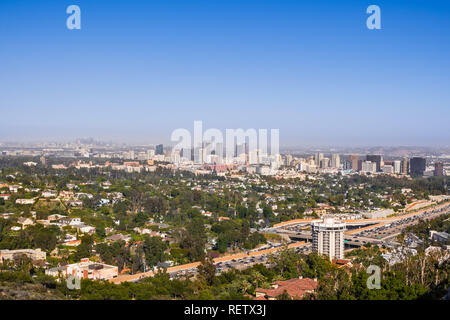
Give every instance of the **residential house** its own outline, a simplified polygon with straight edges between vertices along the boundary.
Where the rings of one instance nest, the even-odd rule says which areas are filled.
[[[22,225],[22,228],[24,228],[29,225],[34,225],[34,221],[30,218],[20,217],[17,222]]]
[[[17,193],[20,188],[21,190],[22,186],[18,185],[9,185],[8,187],[10,192]]]
[[[58,196],[57,195],[57,191],[53,190],[47,190],[42,192],[42,197],[46,198],[50,198]]]
[[[314,294],[318,286],[318,283],[316,279],[304,278],[294,278],[289,280],[283,281],[276,281],[272,284],[272,288],[266,289],[258,288],[255,290],[256,296],[255,300],[276,300],[278,296],[282,295],[285,291],[292,299],[297,300],[301,300],[305,294]]]
[[[81,218],[77,217],[73,218],[69,218],[65,217],[66,218],[61,218],[59,221],[62,225],[73,226],[82,224]]]
[[[79,200],[70,200],[66,202],[67,206],[72,207],[81,207],[83,206],[83,202]]]
[[[110,236],[109,236],[105,239],[108,241],[114,242],[122,240],[126,242],[128,242],[132,239],[131,238],[129,235],[115,234]]]
[[[17,199],[16,202],[16,204],[26,205],[30,205],[34,204],[35,200],[36,199]]]
[[[11,196],[11,194],[0,194],[0,198],[4,200],[9,200],[9,199]]]
[[[82,241],[80,240],[70,240],[72,241],[68,241],[64,242],[64,245],[67,246],[75,247],[80,245]]]
[[[95,233],[96,229],[96,228],[92,226],[86,225],[82,224],[84,225],[76,226],[74,227],[77,227],[80,231],[80,232],[84,233],[91,234]]]
[[[70,200],[74,198],[74,194],[73,191],[61,191],[59,194],[59,198],[62,200],[66,201]]]
[[[65,217],[67,216],[56,214],[51,214],[53,215],[49,215],[47,218],[48,221],[55,221]]]

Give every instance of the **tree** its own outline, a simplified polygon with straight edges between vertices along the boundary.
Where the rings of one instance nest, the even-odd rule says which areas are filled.
[[[210,286],[214,284],[216,277],[216,267],[212,258],[208,257],[204,259],[203,259],[200,265],[197,267],[199,278],[203,280]]]
[[[286,279],[295,278],[299,276],[298,265],[299,260],[299,256],[292,250],[285,247],[280,251],[279,255],[275,257],[276,256],[270,255],[269,260],[272,266],[273,271],[280,277]]]
[[[83,258],[89,258],[92,254],[93,245],[94,241],[93,237],[89,235],[86,235],[81,238],[81,243],[77,248],[76,252],[73,254],[72,259],[75,261],[79,261]]]
[[[202,260],[205,255],[205,246],[207,238],[204,228],[204,224],[200,218],[195,218],[189,223],[183,233],[182,240],[181,245],[180,243],[181,248],[188,249],[188,256],[191,261],[195,261]]]
[[[157,265],[157,263],[165,260],[167,256],[164,251],[168,248],[166,241],[165,243],[160,237],[146,237],[144,241],[143,248],[144,253],[147,266],[151,267]]]

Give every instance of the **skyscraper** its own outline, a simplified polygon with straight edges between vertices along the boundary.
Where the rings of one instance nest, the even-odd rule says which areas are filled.
[[[155,150],[151,149],[150,149],[148,150],[147,151],[147,160],[152,159],[155,154]]]
[[[339,154],[332,154],[331,166],[335,168],[339,168],[340,166],[340,158]]]
[[[326,255],[331,259],[344,259],[344,233],[346,229],[346,222],[336,221],[332,218],[324,218],[323,221],[313,222],[312,225],[312,247],[313,251],[322,254]]]
[[[352,164],[350,160],[344,160],[343,163],[343,168],[344,170],[348,170],[352,169]]]
[[[286,166],[290,166],[293,160],[293,156],[289,154],[287,154],[285,158],[286,159],[285,164],[286,162]]]
[[[376,163],[376,171],[381,171],[381,165],[383,161],[383,159],[381,155],[367,155],[366,158],[367,161],[370,161]]]
[[[404,157],[402,161],[401,169],[401,173],[406,175],[407,173],[408,175],[408,158]]]
[[[322,158],[320,161],[320,168],[328,168],[329,166],[329,158]]]
[[[434,167],[435,165],[434,176],[442,176],[444,175],[443,166],[443,162],[435,162]]]
[[[315,159],[315,163],[316,167],[320,167],[320,163],[323,158],[323,153],[316,153],[315,157],[314,161]]]
[[[158,155],[162,155],[164,154],[163,149],[163,144],[160,144],[156,146],[155,150],[155,154]]]
[[[394,162],[393,160],[394,172],[395,174],[399,174],[401,171],[401,161],[399,160],[395,160]]]
[[[410,174],[413,176],[423,176],[426,166],[426,159],[421,157],[412,157],[410,161]]]
[[[365,172],[369,172],[373,173],[377,171],[377,164],[374,162],[368,161],[364,161],[363,163],[362,161],[362,166],[361,171]]]
[[[358,155],[350,155],[349,157],[351,164],[352,170],[355,172],[359,170],[358,167]]]

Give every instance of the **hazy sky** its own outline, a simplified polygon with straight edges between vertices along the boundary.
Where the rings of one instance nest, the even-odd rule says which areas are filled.
[[[280,145],[326,144],[356,145],[450,145],[450,1],[396,1],[347,1],[253,0],[95,0],[74,1],[0,0],[0,141],[10,140],[65,139],[90,136],[101,139],[145,143],[168,142],[172,131],[177,128],[193,129],[193,120],[202,120],[205,128],[280,128]],[[68,30],[66,9],[71,3],[81,7],[82,30]],[[368,30],[366,8],[372,4],[380,5],[382,30]]]

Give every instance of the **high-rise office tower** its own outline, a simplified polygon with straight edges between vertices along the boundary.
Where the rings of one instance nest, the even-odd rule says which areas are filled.
[[[397,160],[393,161],[394,172],[395,174],[399,174],[401,171],[401,162],[400,160]]]
[[[426,166],[426,159],[421,157],[412,157],[410,161],[410,174],[413,176],[423,176]]]
[[[443,163],[444,162],[435,162],[434,167],[435,167],[434,172],[434,176],[444,176]]]
[[[286,159],[285,164],[286,162],[286,166],[290,166],[293,160],[293,156],[289,154],[287,154],[285,158]]]
[[[312,225],[312,247],[313,251],[322,254],[326,255],[331,259],[344,259],[344,233],[346,229],[346,222],[336,221],[332,218],[324,218],[323,221],[313,222]]]
[[[339,168],[340,166],[340,158],[339,154],[332,154],[331,165],[331,166],[335,168]]]
[[[367,155],[366,158],[367,161],[370,161],[376,163],[376,169],[377,171],[381,171],[381,167],[383,160],[383,159],[381,155]]]
[[[363,163],[362,161],[362,166],[361,171],[366,172],[375,173],[377,170],[377,164],[374,162],[368,161],[364,161]]]
[[[329,166],[329,158],[324,158],[320,160],[320,168],[328,168]]]
[[[235,145],[235,149],[234,156],[237,157],[241,156],[243,154],[248,154],[248,148],[246,143],[241,143],[243,144],[237,144]]]
[[[402,161],[401,169],[401,173],[406,175],[407,173],[408,175],[408,158],[404,157]]]
[[[323,158],[323,153],[316,153],[315,157],[314,161],[315,159],[315,163],[316,167],[320,167],[320,163]]]
[[[356,171],[360,170],[358,168],[358,155],[350,155],[349,157],[351,164],[352,170],[356,172]]]
[[[147,160],[152,159],[155,154],[155,150],[151,149],[150,149],[148,150],[147,151]]]
[[[343,163],[343,168],[344,170],[348,170],[352,169],[352,164],[350,160],[344,160]]]
[[[158,155],[163,155],[164,153],[163,148],[163,144],[160,144],[156,146],[155,150],[155,154]]]

